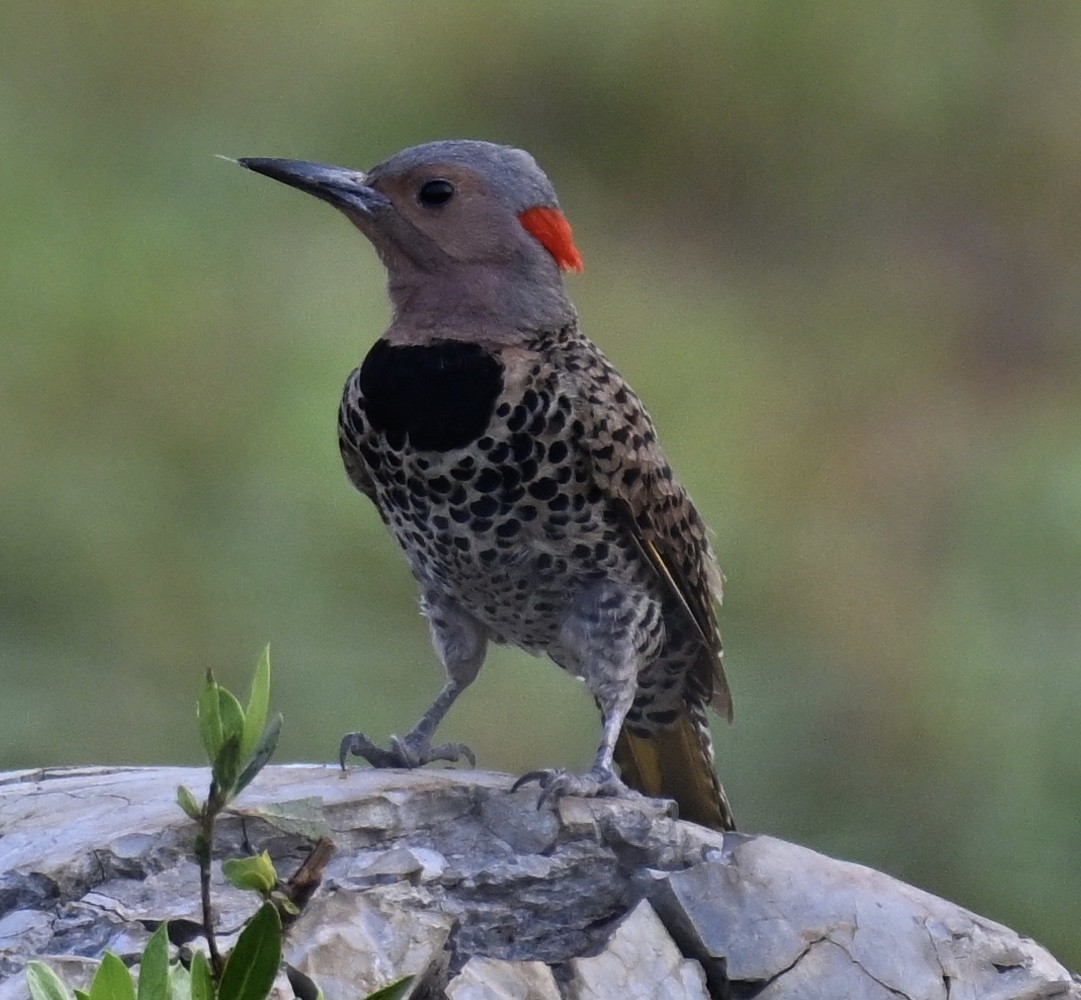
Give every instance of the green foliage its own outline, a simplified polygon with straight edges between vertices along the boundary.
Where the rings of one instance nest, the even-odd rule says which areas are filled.
[[[256,758],[256,749],[269,743],[269,748],[264,751],[267,757],[272,753],[280,725],[274,732],[273,740],[269,739],[265,730],[268,716],[270,685],[269,643],[264,649],[259,660],[252,680],[247,708],[244,713],[241,734],[240,754],[242,758]]]
[[[209,903],[212,848],[216,818],[269,760],[277,742],[282,720],[280,713],[267,722],[270,688],[269,646],[265,648],[255,671],[247,709],[208,672],[197,702],[200,735],[212,769],[213,778],[207,799],[201,803],[184,785],[177,788],[177,803],[184,813],[198,824],[193,850],[199,866],[203,905],[203,928],[210,954],[194,953],[190,969],[169,964],[167,926],[163,922],[149,939],[142,954],[137,992],[127,968],[114,953],[105,952],[88,992],[74,991],[79,1000],[265,1000],[277,974],[282,952],[282,911],[294,917],[298,909],[288,898],[275,892],[279,881],[269,854],[223,860],[222,873],[235,887],[256,892],[265,902],[245,925],[224,964],[219,956]],[[71,993],[51,968],[38,961],[28,964],[27,979],[33,1000],[72,1000]],[[317,809],[313,800],[304,800],[292,811],[312,826]],[[276,807],[287,817],[291,812],[289,802]]]
[[[157,929],[146,944],[141,959],[138,983],[137,1000],[170,1000],[175,985],[170,975],[168,949],[167,924],[163,922]]]
[[[279,712],[267,723],[269,696],[269,646],[264,649],[253,678],[247,711],[232,693],[218,683],[209,669],[198,699],[198,715],[203,745],[211,764],[214,781],[210,797],[218,809],[226,805],[250,783],[273,754],[281,731],[282,718]],[[181,786],[177,791],[178,803],[190,817],[198,818],[197,806],[191,793]]]
[[[276,974],[281,955],[281,925],[276,908],[271,904],[265,904],[246,925],[229,957],[220,987],[215,987],[209,963],[202,952],[193,955],[190,971],[178,962],[169,964],[167,926],[164,922],[150,938],[141,957],[137,988],[125,964],[113,953],[106,952],[95,974],[89,991],[74,990],[74,996],[91,1000],[243,1000],[265,1000]],[[73,1000],[73,994],[46,963],[35,961],[28,964],[27,980],[32,1000]]]
[[[265,897],[269,895],[277,883],[277,875],[268,853],[265,851],[258,855],[241,858],[230,858],[222,862],[222,873],[231,884],[240,889],[254,891]]]
[[[218,953],[210,901],[211,858],[216,818],[269,761],[278,740],[282,721],[280,713],[267,723],[270,688],[269,646],[265,647],[256,668],[246,711],[233,694],[217,683],[209,669],[197,702],[201,737],[211,765],[213,778],[207,799],[199,804],[183,785],[177,788],[177,802],[186,814],[199,824],[193,852],[199,865],[204,929],[209,951],[209,968],[220,1000],[262,1000],[273,981],[281,956],[281,910],[295,916],[297,909],[287,897],[274,895],[279,879],[268,854],[224,860],[222,872],[234,886],[258,893],[266,902],[246,925],[225,964]],[[201,977],[197,985],[204,992],[206,984]]]
[[[130,973],[122,961],[114,954],[106,952],[93,978],[90,989],[85,995],[88,1000],[136,1000],[136,992]]]
[[[107,951],[95,975],[89,991],[77,990],[71,991],[48,965],[40,961],[31,961],[27,967],[27,982],[32,1000],[72,1000],[73,996],[90,1000],[143,1000],[190,1000],[190,991],[187,986],[188,974],[181,964],[169,965],[165,927],[163,923],[149,941],[142,956],[137,993],[127,968],[116,955]]]
[[[191,1000],[214,1000],[215,990],[212,971],[206,955],[201,952],[196,952],[193,956],[190,972]]]
[[[181,809],[192,819],[199,819],[201,812],[201,807],[191,792],[185,786],[181,785],[177,787],[177,802]]]
[[[200,694],[198,702],[198,714],[203,742],[209,760],[217,766],[228,743],[235,743],[235,749],[230,753],[239,761],[241,743],[245,721],[244,712],[235,696],[215,682],[212,672],[208,670],[205,685]]]
[[[27,968],[27,982],[32,1000],[72,1000],[72,993],[53,970],[43,962],[35,960],[28,963]]]
[[[365,1000],[401,1000],[407,995],[415,977],[411,976],[406,976],[370,994]]]
[[[239,794],[255,777],[261,769],[269,760],[277,746],[282,724],[282,718],[281,714],[276,714],[261,732],[236,781],[235,794]],[[244,752],[245,741],[241,742],[241,759],[244,760]]]
[[[278,909],[271,903],[265,903],[246,924],[226,962],[218,989],[217,1000],[264,1000],[276,976],[281,957],[282,927]]]

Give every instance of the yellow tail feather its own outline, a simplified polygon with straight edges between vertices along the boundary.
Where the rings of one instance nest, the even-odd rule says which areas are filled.
[[[646,795],[674,799],[678,806],[680,818],[720,831],[735,830],[735,824],[728,801],[710,762],[708,753],[698,732],[694,721],[688,711],[675,723],[657,732],[649,739],[636,736],[624,728],[619,735],[614,756],[626,784]]]

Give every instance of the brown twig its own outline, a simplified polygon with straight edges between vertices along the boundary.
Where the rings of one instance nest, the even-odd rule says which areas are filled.
[[[315,843],[309,855],[283,887],[285,896],[299,911],[303,909],[321,882],[326,867],[336,851],[336,845],[329,837],[323,836]],[[287,926],[297,918],[283,913],[283,924]]]

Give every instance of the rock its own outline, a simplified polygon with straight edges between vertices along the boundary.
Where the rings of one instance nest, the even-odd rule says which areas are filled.
[[[448,1000],[561,1000],[561,995],[551,968],[539,961],[523,962],[480,957],[472,957],[464,966],[459,974],[451,980],[446,989]]]
[[[219,823],[213,896],[225,948],[260,901],[221,882],[217,860],[267,849],[284,879],[301,866],[312,844],[282,817],[312,816],[312,805],[282,806],[317,795],[336,851],[317,890],[286,938],[286,962],[323,989],[327,1000],[356,999],[407,974],[416,975],[411,997],[496,998],[758,997],[762,1000],[796,997],[1027,998],[1058,997],[1081,1000],[1081,988],[1049,953],[1008,929],[874,871],[764,836],[722,835],[673,819],[663,801],[566,799],[538,812],[536,788],[510,794],[507,775],[432,769],[407,773],[299,765],[268,767]],[[0,1000],[27,996],[23,968],[30,957],[44,956],[74,982],[86,983],[88,957],[112,949],[132,965],[156,923],[169,918],[172,942],[186,949],[203,947],[197,874],[191,859],[194,827],[174,802],[177,783],[203,796],[210,777],[206,770],[171,768],[81,768],[0,775]],[[275,815],[278,826],[258,816],[260,808]],[[283,977],[275,995],[291,993]]]
[[[618,925],[603,951],[595,957],[571,959],[573,976],[568,993],[569,1000],[605,1000],[616,997],[628,1000],[708,1000],[705,977],[701,966],[696,961],[685,959],[648,902],[643,899]]]
[[[654,897],[666,923],[685,950],[704,957],[711,987],[719,991],[727,980],[754,987],[759,1000],[812,996],[823,982],[837,983],[837,996],[877,998],[911,997],[926,1000],[956,1000],[967,993],[982,998],[1072,995],[1069,974],[1039,946],[1004,927],[865,866],[834,860],[774,838],[732,836],[724,854],[663,879]]]
[[[313,980],[329,998],[363,997],[407,975],[421,982],[437,979],[442,973],[444,948],[455,920],[439,910],[431,893],[401,882],[358,893],[330,889],[315,896],[290,931],[284,956],[287,963]]]

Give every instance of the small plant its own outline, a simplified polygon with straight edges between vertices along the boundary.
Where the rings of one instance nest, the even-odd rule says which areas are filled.
[[[260,658],[252,682],[246,710],[232,693],[217,683],[210,670],[198,699],[198,713],[201,737],[212,769],[212,779],[207,799],[200,804],[184,785],[177,788],[177,803],[199,826],[194,849],[200,873],[200,887],[203,923],[212,971],[216,980],[222,980],[226,969],[216,943],[210,899],[211,855],[215,822],[220,814],[255,777],[269,760],[276,746],[283,718],[278,712],[268,723],[269,695],[269,650],[267,646]],[[279,880],[268,855],[232,860],[223,864],[223,873],[236,887],[259,892],[274,911],[278,924],[276,934],[279,944],[278,956],[280,960],[280,914],[269,898]],[[248,925],[260,918],[261,909]]]
[[[87,991],[69,989],[49,966],[37,960],[27,964],[27,982],[33,1000],[264,1000],[272,986],[281,961],[283,933],[282,913],[294,917],[298,908],[286,893],[279,891],[279,879],[266,851],[257,856],[225,860],[222,872],[233,885],[259,893],[265,902],[246,923],[230,953],[224,959],[219,953],[214,932],[210,894],[211,857],[215,820],[268,762],[276,745],[282,722],[280,713],[268,721],[270,664],[268,646],[256,667],[246,708],[209,673],[198,700],[200,731],[213,774],[207,799],[201,803],[183,785],[177,788],[177,800],[182,810],[198,824],[194,851],[199,866],[203,923],[209,956],[197,951],[192,956],[190,968],[168,961],[168,926],[163,922],[150,937],[141,956],[137,988],[121,958],[107,951]],[[321,852],[316,846],[323,867],[330,854],[325,844]]]
[[[28,963],[27,979],[32,1000],[188,1000],[214,1000],[225,995],[216,991],[209,965],[203,953],[195,953],[190,970],[177,963],[169,964],[167,930],[163,922],[150,938],[142,954],[137,992],[128,969],[116,955],[107,952],[101,962],[88,991],[70,990],[49,966],[39,961]],[[259,1000],[267,995],[264,991]]]
[[[276,746],[282,723],[280,713],[269,718],[270,663],[268,646],[256,666],[246,708],[208,672],[198,699],[199,730],[213,774],[207,797],[202,803],[184,785],[177,788],[177,804],[198,826],[193,850],[199,867],[202,919],[208,954],[193,952],[189,966],[169,962],[168,926],[164,922],[153,932],[142,953],[137,986],[120,957],[106,951],[88,991],[69,989],[51,967],[37,960],[27,964],[27,981],[32,1000],[266,1000],[281,964],[284,932],[319,884],[334,847],[327,835],[318,799],[276,803],[242,813],[258,815],[283,831],[305,835],[316,843],[306,860],[286,884],[281,882],[268,853],[223,860],[222,875],[237,888],[257,893],[264,902],[243,927],[231,952],[221,956],[214,928],[211,897],[211,864],[216,820],[267,764]],[[408,993],[414,977],[405,977],[371,994],[368,1000],[402,1000]],[[290,979],[307,1000],[322,1000],[322,992],[297,970],[289,970]]]

